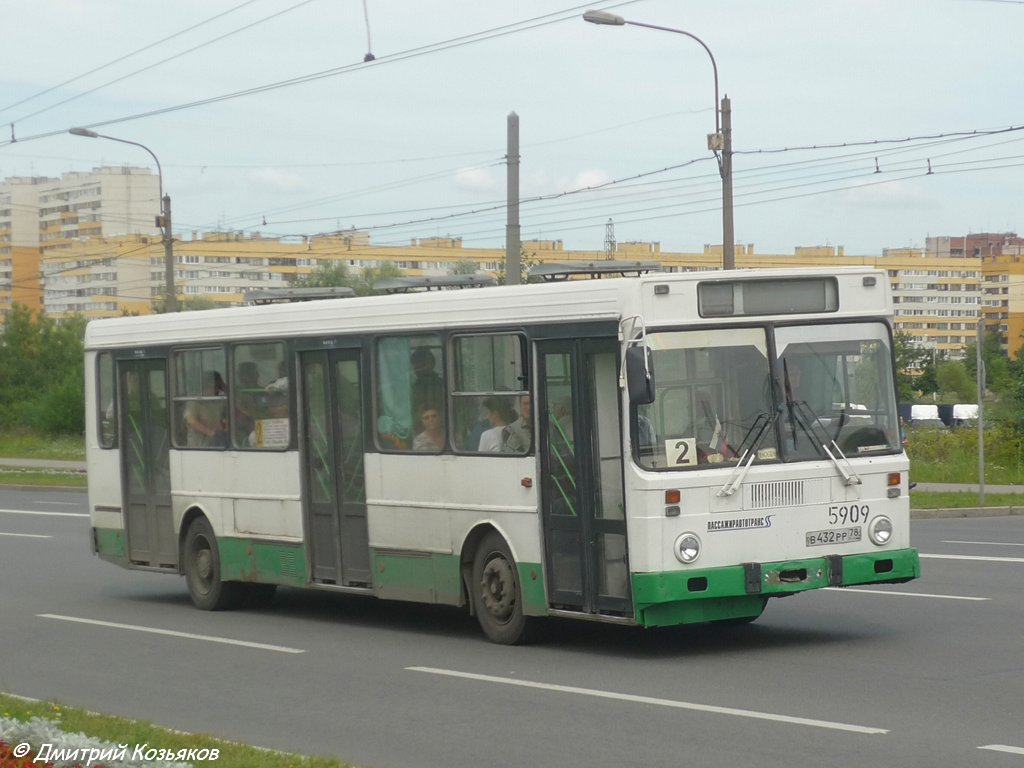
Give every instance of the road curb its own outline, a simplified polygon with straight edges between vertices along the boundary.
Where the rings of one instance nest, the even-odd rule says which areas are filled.
[[[993,507],[975,507],[932,509],[911,509],[910,515],[912,520],[923,519],[937,519],[971,517],[995,517],[1024,515],[1024,506],[997,506]]]

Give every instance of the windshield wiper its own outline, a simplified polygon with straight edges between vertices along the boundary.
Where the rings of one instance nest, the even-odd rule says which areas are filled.
[[[737,463],[724,484],[717,492],[717,496],[730,496],[738,489],[757,454],[757,450],[764,437],[778,418],[778,413],[772,414],[760,412],[743,439],[738,449],[740,456]],[[753,437],[749,448],[744,448],[753,434]]]
[[[829,436],[816,413],[806,401],[798,401],[787,399],[786,405],[789,410],[791,423],[800,427],[811,440],[816,450],[819,446],[832,462],[842,477],[845,485],[861,484],[862,482],[847,458],[835,441],[835,437]],[[793,444],[796,448],[796,432],[794,428],[793,439]],[[824,439],[819,435],[819,431],[824,434]],[[829,448],[830,444],[835,453]]]

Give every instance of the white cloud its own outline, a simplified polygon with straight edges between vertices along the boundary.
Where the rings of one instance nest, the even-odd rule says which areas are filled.
[[[251,170],[247,175],[249,182],[259,190],[283,193],[290,193],[303,190],[307,186],[302,176],[296,172],[270,167]]]
[[[580,189],[600,186],[612,180],[608,173],[601,169],[589,169],[577,173],[573,178],[569,186],[572,189]]]
[[[939,203],[932,194],[925,193],[918,184],[910,184],[900,181],[895,181],[890,183],[872,184],[851,187],[840,195],[843,205],[862,208],[891,210],[895,209],[912,210],[932,209]]]
[[[492,169],[480,168],[466,168],[458,170],[454,177],[455,186],[459,189],[472,192],[497,193],[503,189],[503,185],[493,174]]]

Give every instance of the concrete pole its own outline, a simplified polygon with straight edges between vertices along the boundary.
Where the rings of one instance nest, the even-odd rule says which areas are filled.
[[[175,270],[173,248],[173,235],[171,213],[171,199],[169,195],[164,195],[162,199],[162,206],[163,210],[162,217],[163,238],[165,261],[165,312],[174,312],[178,311],[174,279],[175,281]]]
[[[978,413],[977,423],[978,427],[978,465],[979,487],[979,506],[984,506],[985,488],[984,461],[984,434],[983,403],[985,388],[985,367],[982,353],[985,335],[985,322],[983,316],[978,320],[977,333],[976,365],[977,383]]]
[[[514,111],[508,114],[507,125],[507,211],[505,271],[507,285],[518,285],[521,281],[521,243],[519,213],[519,117]]]
[[[731,111],[731,101],[726,95],[721,101],[721,125],[723,137],[723,142],[721,172],[722,178],[723,232],[723,270],[730,270],[735,269],[735,245],[733,211],[732,146]]]

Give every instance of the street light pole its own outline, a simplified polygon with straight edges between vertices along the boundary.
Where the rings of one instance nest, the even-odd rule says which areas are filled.
[[[161,229],[164,248],[165,274],[165,309],[168,313],[177,311],[177,302],[174,281],[174,265],[173,242],[171,214],[171,197],[163,193],[162,169],[159,160],[153,151],[141,143],[101,134],[83,127],[75,127],[68,130],[73,135],[91,138],[100,138],[136,146],[148,152],[153,159],[157,167],[161,212],[157,222]]]
[[[712,63],[714,79],[714,88],[715,134],[708,134],[708,149],[716,153],[722,180],[723,256],[722,268],[728,270],[735,269],[735,246],[733,210],[731,102],[727,96],[719,99],[719,84],[717,63],[710,49],[698,36],[684,30],[627,20],[618,15],[603,11],[588,10],[583,15],[584,20],[593,24],[620,26],[629,25],[670,32],[687,36],[701,45],[707,53]]]

